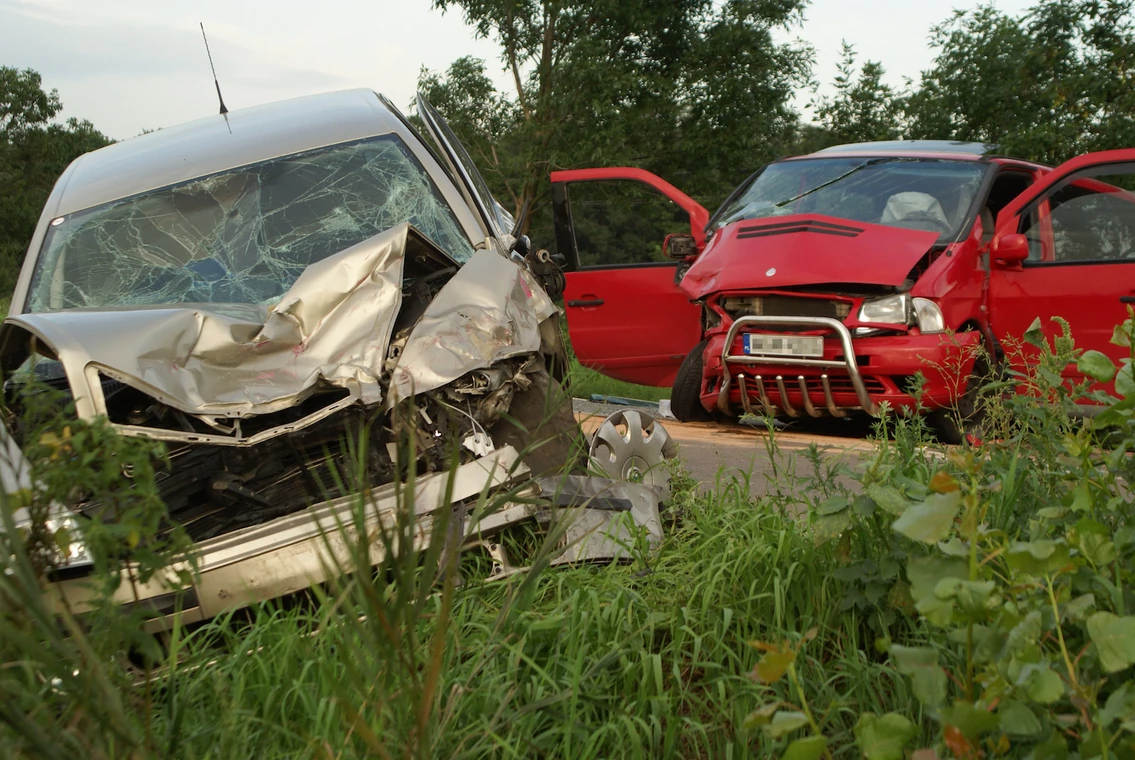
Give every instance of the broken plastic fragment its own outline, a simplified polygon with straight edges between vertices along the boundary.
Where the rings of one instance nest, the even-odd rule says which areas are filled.
[[[464,448],[478,456],[485,456],[495,450],[492,439],[484,432],[479,431],[464,439],[463,444]]]

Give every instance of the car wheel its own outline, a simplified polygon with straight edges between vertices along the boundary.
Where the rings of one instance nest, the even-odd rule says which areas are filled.
[[[975,362],[973,370],[967,381],[965,390],[954,405],[937,409],[930,413],[928,420],[937,437],[944,443],[955,445],[982,439],[986,414],[985,402],[982,398],[982,389],[993,378],[987,360],[979,358]]]
[[[702,341],[684,359],[677,373],[672,390],[671,403],[671,412],[680,422],[699,421],[709,421],[714,417],[701,403],[700,394],[703,381],[703,354],[709,341]]]

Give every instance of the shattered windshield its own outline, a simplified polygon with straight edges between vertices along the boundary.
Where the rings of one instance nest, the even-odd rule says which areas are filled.
[[[826,215],[856,221],[937,232],[941,239],[953,239],[968,226],[972,205],[989,165],[976,162],[909,158],[858,158],[792,160],[770,164],[749,181],[712,219],[708,228],[716,229],[736,221],[805,213]]]
[[[34,273],[27,307],[31,312],[81,308],[208,303],[269,304],[286,292],[307,266],[406,221],[413,224],[459,263],[469,259],[473,247],[447,202],[401,139],[392,134],[353,143],[333,146],[276,159],[131,197],[53,220]]]

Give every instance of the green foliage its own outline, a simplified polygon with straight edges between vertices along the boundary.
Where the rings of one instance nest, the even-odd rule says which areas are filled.
[[[1053,164],[1083,152],[1128,146],[1135,142],[1135,92],[1130,85],[1130,72],[1135,64],[1135,33],[1129,0],[1044,0],[1015,19],[991,5],[955,12],[951,18],[932,29],[931,46],[939,52],[931,69],[923,73],[918,88],[907,101],[908,137],[970,140],[1001,144],[1001,153]]]
[[[653,401],[669,398],[672,390],[668,387],[664,388],[634,384],[613,379],[601,374],[598,371],[581,366],[573,356],[570,366],[570,392],[575,398],[588,399],[593,395],[599,395]]]
[[[738,489],[708,499],[689,490],[676,494],[667,542],[630,565],[529,572],[492,584],[463,569],[464,586],[439,550],[411,550],[415,525],[410,511],[376,541],[406,549],[389,555],[375,574],[367,570],[369,537],[354,543],[352,565],[357,571],[317,592],[314,606],[287,609],[268,604],[253,610],[248,621],[224,618],[191,632],[175,631],[160,665],[132,687],[112,649],[74,629],[57,641],[49,625],[38,635],[54,643],[49,664],[32,658],[26,671],[4,682],[20,699],[1,703],[0,745],[13,754],[158,757],[210,755],[274,757],[299,755],[441,757],[553,755],[567,757],[671,757],[743,755],[763,746],[784,747],[796,757],[815,757],[827,740],[791,738],[792,710],[781,711],[770,732],[749,732],[741,724],[773,687],[747,677],[759,658],[742,644],[786,628],[836,624],[828,598],[816,593],[833,561],[790,516],[755,510]],[[53,677],[79,662],[75,651],[83,646],[112,666],[85,668],[65,681],[66,697],[32,689],[39,676]],[[817,700],[822,710],[849,697],[872,703],[874,678],[841,681]],[[802,682],[821,680],[826,663],[807,654],[793,664]],[[4,636],[6,662],[24,660],[37,642]],[[834,721],[849,736],[855,719],[842,715]],[[0,589],[7,591],[11,577],[0,573]],[[557,545],[554,534],[536,557]],[[843,658],[855,665],[855,646]]]
[[[689,216],[674,203],[642,183],[621,181],[591,181],[570,186],[572,223],[580,264],[586,266],[672,262],[662,255],[662,244],[667,234],[690,231]]]
[[[1129,75],[1135,62],[1135,32],[1131,0],[1043,0],[1015,17],[990,4],[959,10],[930,30],[930,47],[937,53],[932,66],[919,74],[904,71],[906,86],[898,91],[882,81],[883,69],[877,62],[867,61],[857,71],[854,49],[845,42],[832,93],[810,102],[817,124],[800,128],[793,148],[804,153],[839,143],[891,139],[951,139],[1000,144],[999,153],[1055,165],[1080,153],[1122,147],[1135,143],[1135,101]]]
[[[0,196],[0,296],[7,298],[13,289],[38,218],[57,177],[71,161],[83,153],[105,146],[111,141],[96,130],[90,122],[71,118],[63,124],[51,123],[62,107],[56,91],[44,92],[39,74],[32,70],[0,67],[0,187],[4,188]]]
[[[883,525],[866,523],[848,503],[839,543],[865,549],[851,553],[849,568],[871,556],[878,564],[906,553],[903,575],[880,600],[895,611],[880,644],[895,669],[907,678],[924,714],[937,723],[936,747],[960,758],[998,754],[1038,757],[1128,756],[1135,751],[1135,725],[1126,686],[1135,665],[1135,593],[1135,529],[1127,479],[1133,471],[1129,453],[1135,445],[1128,402],[1087,386],[1072,387],[1063,382],[1062,369],[1072,361],[1100,381],[1114,376],[1115,368],[1105,356],[1077,351],[1065,322],[1058,321],[1061,330],[1050,344],[1036,323],[1008,357],[1010,383],[1026,391],[1022,396],[990,396],[1009,413],[994,416],[986,434],[993,443],[931,459],[915,455],[920,436],[899,420],[893,448],[886,443],[860,477]],[[1108,407],[1089,424],[1077,424],[1068,414],[1086,395]],[[1116,330],[1115,343],[1129,346],[1135,331],[1135,317]],[[812,513],[816,524],[840,520],[841,510],[825,509]],[[861,534],[882,538],[880,528],[892,530],[896,543],[861,541]],[[866,731],[857,731],[860,749],[869,754]]]
[[[29,556],[42,574],[52,569],[57,554],[52,547],[81,540],[108,586],[103,590],[111,594],[124,582],[145,582],[188,548],[188,540],[179,528],[170,524],[157,486],[158,472],[167,466],[163,445],[143,438],[120,436],[104,417],[90,422],[77,419],[70,395],[41,382],[32,372],[16,374],[11,380],[13,399],[7,400],[3,409],[4,424],[21,443],[30,487],[8,496],[8,510],[27,509],[31,517],[32,532],[28,539]],[[79,509],[90,519],[81,521],[81,536],[44,535],[40,532],[55,507]]]
[[[445,117],[458,134],[473,160],[501,203],[511,203],[513,209],[518,210],[521,205],[522,182],[525,175],[524,156],[517,148],[512,130],[516,129],[520,116],[515,105],[497,91],[486,73],[484,60],[464,56],[453,62],[443,75],[423,69],[419,74],[418,89]]]
[[[559,3],[533,1],[519,4],[494,0],[436,0],[440,10],[460,9],[477,34],[499,42],[503,67],[513,75],[515,89],[509,96],[493,91],[480,61],[460,59],[443,75],[423,72],[418,83],[463,140],[470,142],[493,191],[517,210],[526,202],[543,209],[549,198],[548,174],[551,169],[603,165],[637,165],[672,179],[695,197],[718,202],[757,165],[771,158],[792,135],[797,119],[788,104],[793,88],[807,80],[810,51],[802,46],[775,44],[771,30],[797,21],[803,4],[794,0],[769,4],[735,0],[722,4],[699,0],[670,3],[587,0]],[[551,244],[550,220],[546,214],[532,217],[534,239],[541,245]]]
[[[892,712],[880,717],[864,712],[855,728],[856,741],[867,760],[901,760],[905,756],[904,747],[917,735],[918,730],[910,720],[903,716]]]
[[[901,95],[881,80],[885,71],[878,62],[865,61],[856,79],[856,56],[852,46],[844,41],[837,75],[834,80],[835,95],[821,97],[810,104],[824,133],[824,143],[835,144],[897,139],[901,137],[903,120]],[[808,146],[814,150],[826,145]]]
[[[42,90],[40,74],[30,69],[20,70],[10,67],[0,67],[0,131],[0,136],[6,142],[30,129],[47,122],[61,110],[62,106],[55,91],[48,93]]]
[[[171,580],[184,584],[188,573],[171,567],[190,547],[180,527],[170,525],[157,491],[155,466],[164,462],[161,447],[145,439],[120,437],[104,419],[89,423],[76,420],[68,396],[26,376],[17,386],[20,397],[18,415],[6,406],[3,416],[5,425],[22,444],[27,487],[13,493],[0,493],[0,661],[6,664],[0,680],[0,719],[7,728],[0,732],[0,755],[47,757],[105,757],[128,753],[145,742],[152,704],[135,690],[126,652],[152,665],[167,655],[145,630],[142,610],[122,605],[134,598],[130,590],[162,571]],[[85,552],[93,562],[89,594],[74,599],[44,592],[49,579],[57,581],[76,569],[63,567],[64,556],[81,557]],[[61,524],[50,520],[59,508],[81,509],[90,515]],[[9,471],[21,469],[20,460],[9,458],[4,464]],[[17,513],[23,513],[31,522],[16,524]]]

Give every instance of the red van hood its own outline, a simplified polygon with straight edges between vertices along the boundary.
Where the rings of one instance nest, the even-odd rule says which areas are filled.
[[[864,223],[817,215],[795,215],[786,217],[739,221],[718,230],[705,250],[695,261],[682,280],[681,288],[695,300],[720,291],[775,288],[828,283],[849,283],[898,286],[904,282],[913,267],[938,239],[937,233]]]

